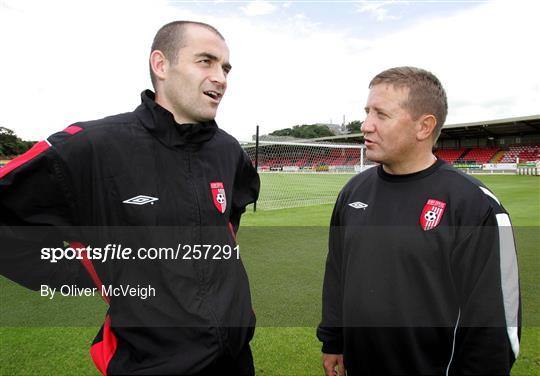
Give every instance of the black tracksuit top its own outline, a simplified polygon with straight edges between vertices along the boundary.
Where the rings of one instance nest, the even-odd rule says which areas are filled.
[[[65,283],[94,287],[97,279],[105,285],[153,285],[157,295],[144,301],[138,298],[110,297],[110,305],[104,325],[94,342],[91,353],[100,371],[107,374],[189,374],[199,372],[221,356],[234,358],[250,341],[255,323],[246,272],[240,259],[141,260],[93,262],[93,269],[76,260],[51,263],[40,259],[40,247],[57,245],[65,240],[95,246],[122,242],[122,246],[174,247],[178,244],[236,246],[235,234],[246,206],[257,199],[260,184],[257,172],[237,141],[213,122],[178,125],[170,112],[155,103],[153,93],[149,90],[142,93],[142,103],[135,111],[88,122],[77,123],[35,145],[33,149],[0,169],[0,223],[4,228],[37,227],[62,230],[50,231],[55,235],[17,236],[15,231],[2,231],[1,274],[29,288],[38,289],[42,283],[57,287]],[[152,201],[141,205],[125,202],[139,197]],[[221,194],[216,203],[218,189]]]
[[[510,219],[496,197],[477,180],[439,160],[426,170],[407,175],[389,175],[379,165],[352,178],[339,195],[332,217],[323,293],[323,313],[317,336],[323,343],[323,353],[344,354],[345,365],[349,375],[418,374],[508,374],[519,350],[520,304],[516,254]]]

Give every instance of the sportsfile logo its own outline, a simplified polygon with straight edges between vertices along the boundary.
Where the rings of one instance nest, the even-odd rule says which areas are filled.
[[[137,205],[144,205],[150,203],[153,205],[153,202],[159,200],[159,199],[154,197],[143,195],[138,195],[138,196],[131,198],[127,200],[123,201],[123,203]]]
[[[363,203],[359,201],[355,202],[354,202],[347,204],[350,206],[355,209],[363,209],[365,210],[368,206],[368,204]]]

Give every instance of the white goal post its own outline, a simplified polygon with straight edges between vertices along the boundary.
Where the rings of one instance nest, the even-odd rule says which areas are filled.
[[[287,142],[259,141],[258,160],[258,172],[264,172],[275,171],[284,172],[319,172],[341,173],[346,172],[351,173],[363,171],[364,163],[364,144],[358,144],[312,143],[302,142]],[[256,144],[253,142],[243,142],[242,146],[254,163],[256,159]]]
[[[353,175],[362,171],[366,168],[364,148],[364,144],[345,144],[305,142],[287,142],[259,141],[258,151],[255,142],[247,142],[241,143],[244,149],[254,163],[258,161],[258,171],[261,177],[261,192],[256,208],[265,209],[277,209],[333,203],[342,187]]]

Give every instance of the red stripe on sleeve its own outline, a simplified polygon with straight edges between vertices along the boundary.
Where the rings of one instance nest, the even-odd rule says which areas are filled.
[[[17,157],[1,168],[0,169],[0,178],[2,178],[10,172],[31,160],[49,148],[50,146],[46,141],[42,141],[37,143],[29,150],[25,153]]]
[[[96,367],[102,374],[106,376],[108,366],[117,349],[117,339],[111,327],[111,317],[107,314],[102,330],[102,336],[101,340],[93,344],[90,349],[90,353]],[[70,247],[81,251],[82,260],[81,261],[83,265],[89,274],[92,280],[101,293],[103,298],[107,304],[110,304],[110,298],[104,294],[102,288],[103,284],[96,271],[91,260],[89,259],[84,245],[78,242],[69,242]]]
[[[74,249],[81,250],[80,254],[82,258],[81,262],[89,274],[92,280],[100,292],[104,301],[108,304],[110,304],[110,300],[108,296],[104,294],[102,288],[103,284],[96,271],[91,260],[88,258],[86,248],[83,244],[76,242],[69,242],[69,246]]]
[[[229,222],[228,225],[229,230],[235,242],[237,242],[236,234],[234,230],[234,228],[231,222]]]
[[[72,135],[73,135],[81,131],[83,129],[77,126],[72,125],[64,129],[63,131]]]
[[[98,369],[103,375],[107,375],[107,369],[110,362],[116,351],[117,347],[117,339],[111,327],[111,319],[109,315],[107,315],[103,326],[102,337],[102,341],[98,342],[91,346],[90,352],[93,360],[95,364]]]

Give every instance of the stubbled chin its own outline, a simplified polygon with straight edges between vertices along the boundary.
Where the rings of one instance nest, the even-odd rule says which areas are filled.
[[[202,114],[201,118],[205,121],[207,121],[214,120],[216,116],[216,111],[209,111],[203,114]]]
[[[370,160],[371,161],[380,163],[379,162],[379,158],[377,158],[376,154],[372,151],[366,149],[366,155],[365,153],[366,158]]]

